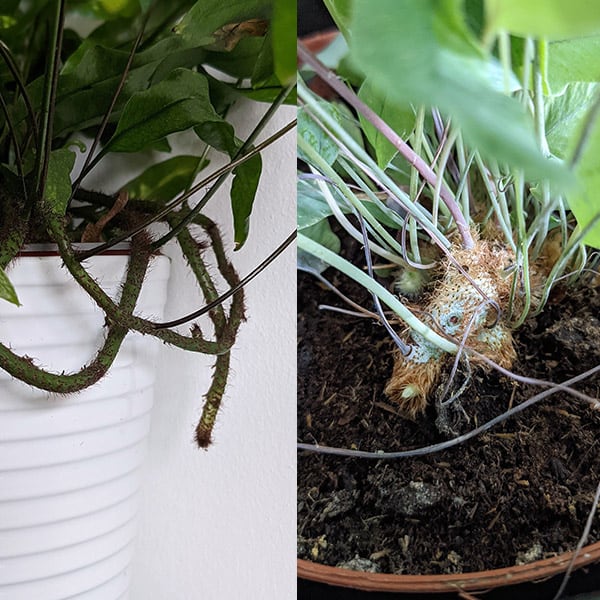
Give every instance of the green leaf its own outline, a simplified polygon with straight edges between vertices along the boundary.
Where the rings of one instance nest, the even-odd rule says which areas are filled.
[[[71,195],[71,183],[70,174],[73,168],[75,161],[75,153],[65,147],[51,152],[49,160],[47,177],[45,191],[45,198],[52,210],[57,214],[64,215],[66,210],[68,201]]]
[[[549,44],[548,75],[551,88],[555,91],[560,91],[565,84],[578,81],[589,82],[600,82],[600,36],[591,36],[586,38],[561,40]]]
[[[221,0],[203,0],[197,2],[176,27],[175,32],[183,37],[188,45],[197,46],[207,46],[217,42],[220,29],[229,24],[238,24],[253,19],[270,19],[272,10],[272,0],[237,0],[225,2]]]
[[[177,69],[165,80],[146,91],[135,94],[129,101],[125,107],[114,134],[102,152],[135,152],[143,149],[172,133],[188,129],[207,121],[220,121],[221,117],[217,115],[210,101],[206,76],[183,69]]]
[[[596,5],[588,0],[570,0],[566,5],[564,0],[529,0],[525,3],[521,0],[486,0],[486,13],[488,25],[497,29],[504,29],[521,36],[543,37],[549,39],[554,39],[578,36],[600,31],[600,14]]]
[[[238,166],[233,172],[234,176],[231,189],[231,203],[234,220],[234,234],[235,250],[239,250],[243,245],[248,237],[249,229],[249,220],[253,205],[262,169],[262,160],[259,154]]]
[[[272,31],[272,40],[274,60],[274,67],[275,73],[279,81],[282,85],[286,85],[294,81],[296,74],[296,50],[295,43],[297,27],[296,7],[296,3],[288,0],[274,0]]]
[[[114,19],[131,17],[140,12],[140,2],[137,0],[93,0],[87,3],[95,16],[102,19]]]
[[[349,37],[349,32],[351,27],[352,15],[352,11],[354,0],[325,0],[323,1],[335,22],[338,28],[344,35],[344,37]]]
[[[208,161],[196,156],[180,155],[151,166],[140,175],[129,182],[125,186],[131,198],[161,203],[167,202],[191,186],[198,171],[206,167]]]
[[[306,236],[332,251],[338,254],[341,248],[341,242],[338,236],[331,230],[328,220],[323,220],[313,226],[302,229],[302,233]],[[314,270],[321,274],[329,265],[323,261],[305,251],[298,249],[297,256],[298,265],[302,268],[309,270]]]
[[[394,100],[388,98],[388,92],[379,90],[367,76],[357,95],[399,135],[404,138],[410,135],[413,129],[415,121],[414,111],[410,106],[401,104]],[[375,151],[378,165],[384,169],[397,152],[396,148],[371,123],[359,115],[363,130]]]
[[[96,125],[100,122],[110,104],[128,59],[128,52],[97,46],[87,47],[84,53],[76,52],[66,63],[60,78],[57,93],[54,127],[54,137],[63,137],[72,132]],[[133,94],[147,89],[150,81],[158,67],[167,57],[181,55],[177,52],[179,40],[172,38],[159,41],[155,46],[136,56],[110,121],[116,122],[125,104]],[[34,106],[40,103],[43,85],[43,78],[38,78],[28,88]],[[23,103],[20,99],[17,123],[28,117]]]
[[[20,305],[15,289],[2,268],[0,268],[0,298],[18,306]]]
[[[376,11],[368,2],[359,2],[354,5],[350,44],[355,62],[369,77],[376,86],[401,105],[411,103],[436,106],[460,126],[467,140],[484,154],[523,169],[529,178],[566,179],[566,174],[559,166],[545,159],[537,146],[532,119],[518,101],[497,91],[497,61],[485,56],[465,24],[460,0],[380,0]]]
[[[232,158],[243,143],[236,138],[233,126],[229,123],[225,121],[215,121],[203,123],[195,127],[194,130],[200,139],[212,147],[222,152],[227,154]]]
[[[313,226],[322,221],[333,214],[328,204],[314,182],[302,180],[299,180],[297,190],[297,226],[300,231]]]
[[[298,112],[298,122],[297,126],[298,134],[310,144],[330,166],[334,163],[338,154],[338,147],[331,138],[310,115],[305,108],[300,108]],[[327,102],[319,101],[324,109],[331,113],[336,120],[341,123],[341,116],[338,109],[333,105]],[[299,157],[304,160],[305,158],[302,152],[299,152]]]
[[[234,234],[235,250],[240,249],[246,241],[249,231],[249,221],[262,169],[262,158],[258,155],[241,164],[232,171],[233,177],[231,189],[231,203],[234,222]],[[208,144],[220,151],[227,153],[232,159],[236,156],[243,143],[235,135],[233,127],[227,121],[206,123],[195,128],[197,135]]]
[[[571,83],[566,85],[561,94],[548,98],[546,105],[546,135],[549,148],[552,154],[562,159],[566,157],[567,153],[575,132],[579,130],[583,119],[593,104],[600,88],[600,84],[592,83]]]
[[[248,79],[260,75],[256,72],[258,58],[265,47],[265,40],[261,38],[252,37],[241,40],[231,52],[207,52],[205,63],[237,79]],[[272,48],[270,44],[265,49],[272,55]],[[272,57],[270,65],[272,66]]]
[[[584,239],[585,243],[596,248],[600,249],[600,193],[600,169],[598,157],[600,156],[600,120],[597,115],[589,131],[587,140],[580,158],[575,166],[575,170],[579,185],[568,197],[568,203],[577,220],[578,224],[581,228],[592,226],[590,230]],[[587,125],[585,119],[578,131],[579,135],[572,140],[571,148],[573,152],[581,134],[581,128]],[[596,96],[596,102],[600,101]]]
[[[257,56],[251,76],[252,87],[261,87],[278,84],[278,80],[274,73],[274,61],[272,37],[272,30],[270,30],[265,37]]]

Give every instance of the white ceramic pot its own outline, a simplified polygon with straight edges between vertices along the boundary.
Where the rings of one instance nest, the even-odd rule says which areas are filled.
[[[153,337],[129,334],[108,375],[95,385],[77,394],[61,396],[31,388],[0,370],[0,600],[122,600],[128,598],[128,569],[134,541],[137,499],[152,404],[156,352],[159,345]],[[73,281],[58,256],[24,256],[7,271],[23,305],[19,308],[0,300],[0,340],[20,354],[36,357],[37,363],[56,372],[72,372],[92,360],[103,338],[104,315]],[[159,256],[153,260],[135,313],[160,319],[166,299],[169,260]],[[86,263],[95,278],[112,297],[117,296],[126,271],[127,256],[99,256]]]

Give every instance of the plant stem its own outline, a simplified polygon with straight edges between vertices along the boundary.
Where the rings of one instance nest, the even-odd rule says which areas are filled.
[[[422,177],[431,185],[435,187],[438,177],[419,155],[386,123],[369,107],[330,70],[326,67],[299,42],[298,47],[299,58],[310,65],[323,80],[379,131],[383,134],[408,161],[411,166],[418,170]],[[473,249],[474,243],[469,228],[451,192],[446,186],[442,185],[440,189],[440,196],[450,211],[457,225],[464,249]]]
[[[61,256],[68,270],[95,302],[107,315],[111,320],[128,329],[137,331],[143,334],[149,334],[159,338],[166,343],[179,347],[185,350],[207,354],[218,354],[228,351],[229,347],[220,343],[207,340],[198,335],[188,337],[167,329],[156,329],[154,322],[132,315],[125,315],[82,266],[72,247],[59,218],[55,216],[47,217],[49,230],[53,239],[58,245]]]
[[[346,155],[352,157],[354,163],[358,164],[369,177],[407,212],[411,214],[424,230],[444,248],[449,248],[451,244],[443,234],[433,225],[430,216],[424,208],[413,202],[394,180],[383,171],[368,154],[344,129],[315,99],[312,94],[306,87],[302,80],[298,81],[298,91],[300,99],[306,103],[306,107],[314,118]]]
[[[210,387],[205,396],[205,401],[200,419],[196,428],[195,437],[197,444],[199,448],[206,448],[212,443],[212,432],[218,411],[220,407],[229,372],[230,360],[230,351],[217,356],[217,357]]]
[[[102,347],[92,361],[78,372],[70,374],[56,374],[43,369],[32,363],[31,359],[17,355],[4,345],[0,343],[0,367],[16,378],[37,388],[56,393],[64,394],[78,392],[92,385],[101,379],[112,365],[117,354],[127,333],[128,329],[115,323],[110,323],[107,336]],[[137,251],[132,253],[122,294],[118,309],[125,314],[131,315],[133,311],[140,292],[150,257],[147,249],[137,248]]]
[[[29,125],[31,125],[34,137],[37,143],[39,141],[38,137],[39,135],[35,113],[32,106],[31,100],[26,88],[26,85],[13,57],[10,50],[6,44],[0,40],[0,53],[4,61],[11,73],[20,93],[23,97],[29,119]]]
[[[413,146],[416,153],[421,156],[421,147],[424,136],[425,114],[425,109],[422,105],[417,111],[416,115],[413,139]],[[421,262],[420,251],[418,240],[417,224],[414,220],[410,219],[408,225],[410,244],[412,257],[415,262]],[[419,194],[419,172],[415,169],[410,169],[410,197],[416,204]]]
[[[548,157],[550,153],[546,137],[545,122],[546,115],[545,114],[543,83],[541,67],[542,56],[544,41],[538,40],[535,46],[533,80],[533,91],[534,109],[535,127],[538,144],[544,157]]]
[[[510,36],[507,31],[503,30],[498,33],[498,46],[500,59],[503,71],[503,76],[504,94],[509,95],[511,91],[510,78],[512,73],[511,56],[511,47]]]
[[[447,352],[456,352],[458,346],[438,334],[421,321],[400,302],[400,300],[360,269],[338,255],[302,234],[298,232],[298,247],[322,260],[353,279],[368,290],[375,294],[411,328],[437,347]]]
[[[124,86],[132,65],[135,55],[144,33],[151,11],[149,10],[144,16],[140,30],[136,37],[123,72],[109,106],[105,112],[91,146],[88,152],[83,166],[78,177],[72,187],[71,197],[69,200],[69,205],[80,186],[83,180],[89,173],[96,162],[90,167],[96,149],[101,139],[115,106]]]
[[[530,407],[553,394],[560,391],[573,392],[568,388],[576,383],[594,375],[600,371],[600,364],[583,373],[560,384],[555,384],[549,389],[544,390],[518,405],[474,429],[453,439],[429,446],[396,452],[377,451],[373,452],[330,447],[312,444],[297,443],[297,449],[318,453],[356,458],[376,459],[374,460],[408,458],[436,453],[461,444],[483,433],[498,424]]]
[[[36,195],[37,199],[43,199],[45,191],[46,177],[50,157],[52,138],[54,104],[59,74],[60,57],[62,46],[62,39],[64,27],[64,10],[65,0],[56,0],[54,7],[50,36],[48,42],[48,58],[44,83],[41,113],[41,127],[39,131],[38,151],[35,168],[36,178]]]
[[[277,97],[273,102],[240,148],[230,158],[234,160],[245,155],[251,149],[252,145],[294,88],[296,84],[294,82],[281,90]],[[193,207],[188,215],[169,232],[153,243],[153,248],[157,249],[174,237],[198,214],[226,180],[229,175],[229,171],[220,176],[200,201]]]
[[[397,254],[386,249],[372,242],[371,245],[373,252],[386,259],[397,264],[405,264],[401,257],[402,251],[397,243],[373,216],[357,199],[346,183],[327,162],[310,145],[303,137],[298,136],[298,147],[321,172],[325,176],[332,181],[344,196],[350,206],[356,211],[362,214],[372,226]],[[326,201],[335,217],[348,233],[357,241],[362,242],[362,235],[353,226],[345,216],[323,181],[316,181]]]
[[[177,326],[193,320],[219,306],[230,297],[241,291],[247,284],[259,274],[281,254],[296,239],[296,233],[295,231],[281,244],[262,262],[245,277],[241,280],[233,287],[223,294],[219,296],[200,309],[180,318],[167,322],[154,324],[154,329],[164,329]]]
[[[133,229],[113,238],[107,242],[99,245],[88,251],[79,253],[77,259],[82,260],[103,252],[143,230],[150,225],[167,217],[172,211],[183,203],[196,193],[200,191],[208,184],[219,178],[222,175],[228,173],[240,165],[259,153],[264,149],[290,131],[296,126],[296,120],[293,120],[274,134],[256,146],[245,154],[223,166],[193,186],[187,191],[167,204],[163,209],[143,221]]]
[[[517,258],[522,270],[522,278],[524,290],[524,305],[521,313],[519,317],[513,325],[514,328],[518,328],[525,320],[529,312],[531,305],[531,284],[529,274],[529,240],[527,235],[525,219],[524,194],[524,176],[522,171],[518,171],[515,175],[515,211],[517,223],[517,228],[518,246],[519,252]],[[517,284],[518,276],[514,280],[513,293]],[[511,298],[514,301],[514,292]]]
[[[557,278],[564,269],[574,253],[580,249],[583,240],[586,236],[600,220],[600,214],[594,217],[583,229],[577,227],[567,241],[559,258],[552,268],[546,280],[541,296],[540,303],[535,312],[536,315],[540,313],[544,306],[548,298],[551,289]]]
[[[215,328],[215,334],[218,340],[225,334],[227,322],[222,302],[202,258],[199,246],[186,227],[178,233],[177,238],[182,251],[202,290],[205,300],[210,304],[216,304],[209,314]],[[230,358],[230,351],[217,356],[211,384],[206,396],[201,418],[196,429],[196,440],[199,447],[206,448],[211,442],[211,436],[215,421],[226,386],[229,372]],[[232,344],[237,334],[241,320],[238,316],[243,315],[243,289],[236,296],[235,304],[230,311],[231,319],[235,321]],[[179,217],[171,214],[170,219],[176,221]],[[183,210],[189,211],[187,205]]]
[[[503,232],[506,241],[514,252],[516,252],[516,245],[513,239],[511,223],[508,214],[508,207],[507,200],[504,193],[499,190],[491,179],[497,179],[484,163],[479,152],[475,152],[475,160],[480,172],[482,180],[487,190],[489,198],[491,202],[499,224]]]

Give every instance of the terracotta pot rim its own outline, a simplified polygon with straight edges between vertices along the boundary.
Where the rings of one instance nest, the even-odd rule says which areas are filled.
[[[321,31],[309,34],[300,38],[300,40],[312,53],[318,53],[329,45],[337,36],[340,32],[335,26]]]
[[[349,570],[342,568],[323,565],[298,558],[297,568],[298,577],[304,579],[336,586],[353,588],[366,591],[438,593],[457,591],[466,591],[479,592],[494,588],[547,579],[566,571],[574,553],[568,552],[553,557],[537,561],[524,565],[514,566],[491,570],[467,573],[442,575],[413,575],[370,573]],[[600,541],[581,548],[573,568],[579,568],[600,561]]]

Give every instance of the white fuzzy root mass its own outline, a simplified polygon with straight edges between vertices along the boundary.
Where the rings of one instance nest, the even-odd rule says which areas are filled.
[[[459,344],[468,329],[465,347],[474,349],[505,368],[510,368],[516,357],[511,332],[502,318],[498,319],[497,309],[490,301],[495,302],[500,309],[502,315],[506,314],[510,295],[511,278],[506,276],[505,268],[512,263],[514,257],[501,243],[478,239],[473,250],[453,249],[452,254],[476,285],[476,287],[446,258],[443,266],[444,274],[436,285],[424,310],[432,319],[432,327],[446,334]],[[397,352],[392,375],[385,389],[387,396],[399,405],[400,411],[408,417],[413,418],[424,411],[427,405],[427,399],[449,356],[413,332],[413,349],[406,358]],[[481,360],[471,355],[469,359],[472,364],[481,364]]]

